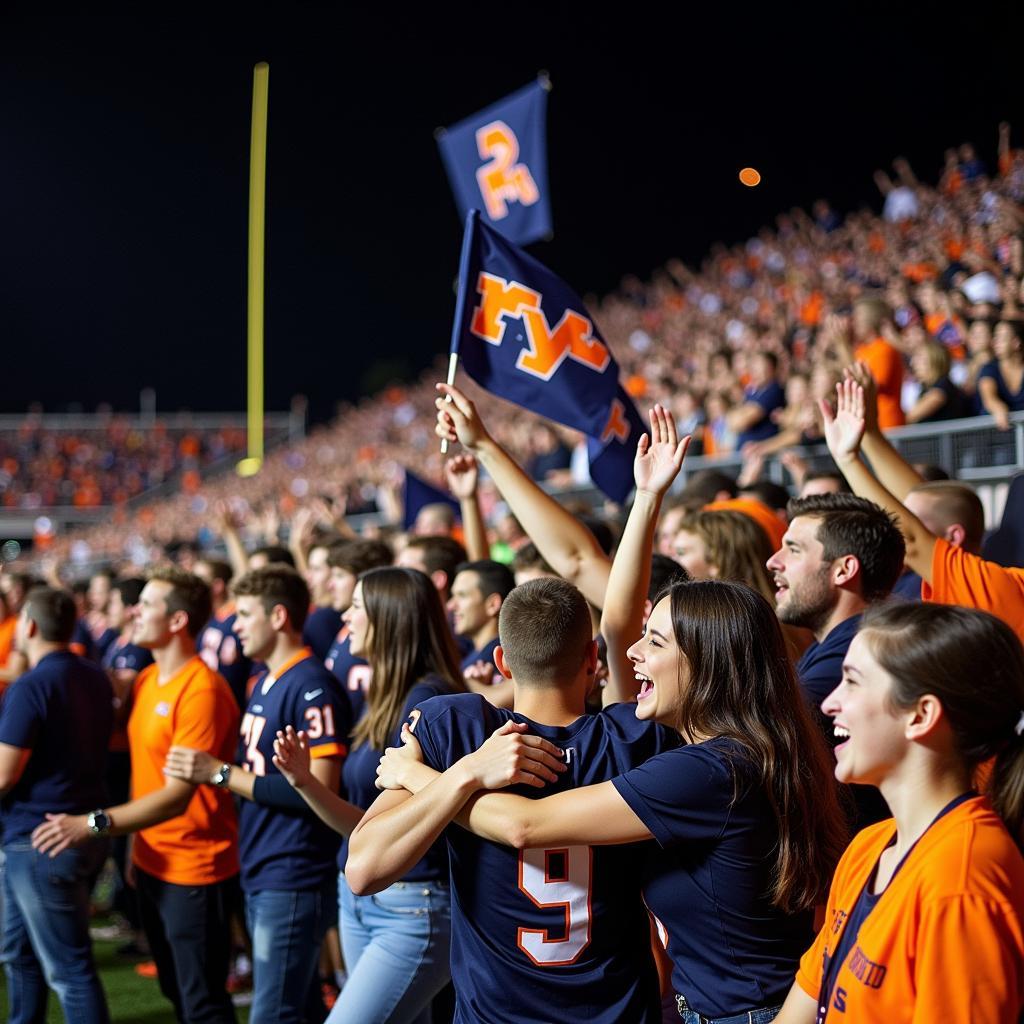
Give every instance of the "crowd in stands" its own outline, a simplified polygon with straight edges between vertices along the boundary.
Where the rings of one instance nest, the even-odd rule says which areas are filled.
[[[1010,413],[1024,408],[1024,336],[1021,326],[1024,267],[1024,151],[1010,147],[1009,126],[1002,125],[996,166],[988,168],[969,144],[948,151],[937,185],[919,179],[904,159],[875,176],[885,204],[880,215],[864,208],[843,218],[822,199],[808,213],[795,208],[740,246],[717,245],[697,271],[673,260],[647,283],[627,277],[616,293],[587,303],[619,363],[628,389],[640,405],[661,402],[673,412],[680,430],[694,435],[692,454],[742,453],[755,459],[823,438],[819,400],[831,394],[844,366],[854,357],[868,361],[879,383],[886,427],[988,413],[1005,430]],[[284,518],[315,499],[347,512],[378,511],[390,516],[404,466],[440,483],[445,477],[431,428],[435,369],[410,386],[397,384],[344,410],[301,443],[276,451],[253,479],[224,478],[129,514],[122,509],[110,523],[56,541],[55,554],[83,562],[139,556],[175,542],[198,539],[201,546],[212,500],[231,499],[242,513]],[[114,430],[113,442],[52,465],[59,473],[29,473],[43,499],[108,501],[160,478],[179,462],[188,439],[153,438],[152,465],[131,459],[131,438]],[[576,433],[489,397],[495,437],[541,481],[588,484],[584,440]],[[30,454],[8,454],[18,468],[52,448],[27,427]],[[202,442],[201,459],[238,442],[224,437]],[[27,485],[12,471],[4,499],[10,505]],[[868,294],[874,299],[853,316],[855,300]],[[480,393],[466,381],[467,394]]]
[[[92,880],[111,840],[134,839],[117,853],[127,923],[147,938],[159,984],[181,1020],[233,1021],[227,974],[243,952],[253,960],[253,1022],[324,1020],[323,985],[334,985],[329,1021],[438,1021],[455,1020],[827,1024],[842,1020],[1015,1022],[1024,1005],[1024,556],[985,557],[982,502],[944,468],[910,466],[886,435],[909,417],[925,420],[972,389],[1000,428],[1024,389],[1019,321],[1024,160],[1002,132],[998,172],[989,178],[970,146],[950,153],[938,187],[923,186],[902,161],[880,178],[884,215],[791,214],[744,246],[716,251],[697,275],[674,263],[646,287],[635,281],[595,308],[650,427],[637,448],[631,506],[588,515],[538,486],[578,474],[577,440],[466,387],[423,383],[370,397],[300,443],[272,454],[257,477],[226,476],[51,548],[33,564],[0,569],[0,809],[6,858],[4,946],[13,1022],[41,1019],[48,985],[80,1024],[103,1024],[108,1013],[84,926]],[[795,460],[792,491],[750,471],[775,441],[786,450],[813,439],[826,443],[835,469],[810,473]],[[397,501],[403,465],[445,483],[459,505],[428,504],[402,529]],[[748,453],[742,478],[705,468],[673,490],[686,458],[699,447]],[[107,562],[71,595],[75,562]],[[67,895],[65,909],[39,914],[55,884]],[[356,511],[381,510],[383,524],[354,528]],[[1019,523],[1017,476],[1003,526]],[[920,393],[908,396],[904,376],[919,375]]]
[[[182,488],[194,492],[199,484],[201,471],[229,455],[241,455],[245,450],[245,432],[239,429],[170,429],[158,422],[144,429],[122,417],[108,416],[104,425],[91,429],[68,429],[45,425],[41,415],[29,413],[16,429],[0,429],[0,509],[32,509],[71,506],[84,509],[123,505],[129,500],[180,475]]]

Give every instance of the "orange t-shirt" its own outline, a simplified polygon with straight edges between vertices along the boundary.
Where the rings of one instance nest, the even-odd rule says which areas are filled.
[[[132,770],[132,800],[137,799],[164,787],[163,769],[168,749],[174,744],[207,751],[226,763],[234,763],[239,725],[239,708],[226,681],[196,655],[171,679],[160,683],[156,663],[142,670],[135,683],[133,707],[128,725]],[[133,843],[133,860],[138,868],[166,882],[181,885],[204,885],[221,881],[239,872],[236,813],[229,790],[200,784],[182,815],[138,832]]]
[[[942,537],[936,541],[932,559],[931,583],[922,582],[921,595],[924,601],[965,606],[988,612],[1006,622],[1024,642],[1024,568],[1007,568],[951,544]]]
[[[0,620],[0,667],[6,666],[13,648],[14,637],[18,616],[12,615]]]
[[[877,337],[856,347],[854,354],[855,359],[866,363],[877,384],[878,400],[878,417],[879,425],[883,430],[904,425],[905,417],[900,404],[903,375],[903,366],[901,354],[882,337]]]
[[[1024,858],[985,797],[975,797],[952,809],[922,836],[862,924],[854,945],[836,976],[825,1023],[868,1022],[936,1024],[942,1021],[969,1021],[987,1024],[1016,1024],[1024,1002]],[[844,926],[884,849],[894,837],[895,824],[891,819],[865,829],[855,837],[836,870],[828,899],[824,927],[802,961],[795,980],[811,998],[818,999],[825,956],[836,949]]]
[[[770,541],[773,553],[782,547],[782,538],[787,528],[786,524],[773,512],[771,508],[759,500],[748,498],[735,498],[716,501],[704,506],[704,510],[713,511],[719,510],[736,512],[746,515],[753,520],[764,530]]]

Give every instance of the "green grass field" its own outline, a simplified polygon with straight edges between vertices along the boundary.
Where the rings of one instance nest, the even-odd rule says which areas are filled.
[[[94,950],[113,1021],[135,1024],[175,1024],[175,1017],[170,1004],[161,994],[156,980],[139,977],[134,970],[136,961],[119,957],[114,950],[124,939],[109,942],[94,941]],[[47,1024],[61,1024],[64,1018],[56,997],[51,992],[48,1007]],[[6,977],[0,971],[0,1022],[7,1019]],[[248,1022],[248,1008],[240,1008],[236,1010],[239,1024]]]

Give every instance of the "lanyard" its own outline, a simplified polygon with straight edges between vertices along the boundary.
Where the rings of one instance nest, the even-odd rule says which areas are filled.
[[[823,955],[822,982],[819,992],[816,1024],[824,1024],[831,1003],[834,990],[842,964],[840,958],[835,954],[830,958],[826,951]],[[885,890],[879,896],[884,895],[909,857],[925,834],[942,818],[964,802],[977,796],[977,791],[971,790],[956,797],[941,809],[925,830],[904,854],[894,870]],[[877,873],[877,863],[865,882],[851,913],[859,907]],[[849,918],[844,924],[834,948],[838,951],[842,945],[846,930],[850,923]],[[858,933],[868,915],[857,924]],[[851,943],[857,939],[857,933],[851,937]]]

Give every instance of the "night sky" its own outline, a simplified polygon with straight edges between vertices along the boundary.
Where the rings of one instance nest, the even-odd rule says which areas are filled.
[[[1020,69],[1024,4],[976,5],[956,23],[869,4],[806,7],[716,5],[716,14],[682,3],[677,16],[627,3],[615,24],[598,18],[595,7],[479,5],[460,17],[435,4],[409,16],[380,3],[366,11],[292,9],[277,16],[175,12],[175,16],[0,17],[0,412],[18,412],[37,400],[49,411],[109,402],[117,409],[136,409],[141,387],[155,387],[159,409],[243,409],[249,122],[253,63],[270,62],[267,235],[267,408],[285,409],[292,394],[307,394],[315,417],[327,417],[338,400],[358,397],[374,362],[412,373],[448,349],[461,228],[432,134],[549,70],[554,86],[549,105],[549,155],[555,238],[531,249],[582,293],[609,291],[629,272],[645,276],[674,255],[696,264],[714,241],[742,241],[784,209],[825,196],[843,213],[866,202],[881,207],[870,173],[903,153],[922,177],[935,180],[945,147],[970,139],[993,165],[998,121],[1012,121],[1016,146],[1024,143],[1024,97]],[[736,179],[746,164],[761,170],[763,185],[747,190]]]

